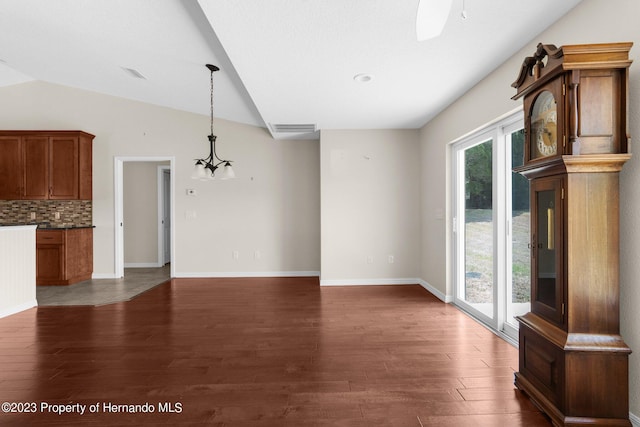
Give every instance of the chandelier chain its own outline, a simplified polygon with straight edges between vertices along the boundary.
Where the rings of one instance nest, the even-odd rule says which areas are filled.
[[[213,98],[214,94],[213,85],[213,71],[211,71],[210,80],[210,111],[211,123],[210,121],[211,133],[209,134],[213,135],[213,119],[214,115],[213,106]]]

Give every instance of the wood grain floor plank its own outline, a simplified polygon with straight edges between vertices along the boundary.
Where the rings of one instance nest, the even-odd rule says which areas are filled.
[[[449,426],[550,426],[549,422],[513,385],[513,370],[517,362],[517,350],[450,305],[444,304],[419,286],[319,287],[317,278],[233,278],[225,279],[176,279],[151,289],[132,301],[93,307],[40,307],[0,319],[0,401],[79,404],[153,405],[154,413],[116,413],[101,411],[84,415],[39,413],[31,414],[0,413],[0,425],[31,426],[270,426],[400,426],[404,427]],[[160,405],[180,403],[180,413],[161,411]]]

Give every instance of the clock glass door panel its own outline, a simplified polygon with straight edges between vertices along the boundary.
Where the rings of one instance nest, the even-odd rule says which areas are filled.
[[[531,112],[531,137],[530,154],[532,159],[534,158],[551,156],[557,154],[557,104],[553,94],[549,91],[545,90],[540,93],[534,102]]]
[[[566,112],[564,107],[565,103],[564,80],[560,78],[546,84],[525,100],[524,107],[526,112],[527,146],[525,163],[532,161],[541,161],[564,154]]]
[[[561,268],[562,262],[562,210],[562,178],[556,177],[551,177],[547,179],[541,179],[532,183],[532,203],[534,216],[532,222],[533,231],[531,236],[533,281],[532,279],[533,291],[532,311],[557,324],[561,324],[563,319],[562,307],[563,303],[563,272]]]
[[[557,273],[555,259],[554,231],[555,191],[551,190],[537,192],[537,216],[538,220],[537,233],[537,284],[538,282],[536,297],[538,302],[550,307],[555,307],[556,303],[555,293]]]

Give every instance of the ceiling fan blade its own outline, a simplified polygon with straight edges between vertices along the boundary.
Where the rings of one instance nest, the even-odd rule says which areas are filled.
[[[453,0],[419,0],[416,19],[416,33],[418,42],[439,36],[443,30],[450,12]]]

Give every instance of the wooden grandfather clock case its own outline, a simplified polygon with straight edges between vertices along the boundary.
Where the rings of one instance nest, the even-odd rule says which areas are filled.
[[[628,396],[628,357],[631,351],[620,336],[619,313],[619,172],[629,157],[629,137],[627,132],[629,51],[633,43],[555,46],[539,44],[534,55],[525,59],[518,78],[512,85],[518,92],[512,99],[523,98],[525,121],[525,150],[523,166],[513,169],[530,180],[531,214],[531,312],[519,317],[519,370],[515,375],[515,385],[529,396],[535,404],[549,416],[555,426],[630,426]]]

